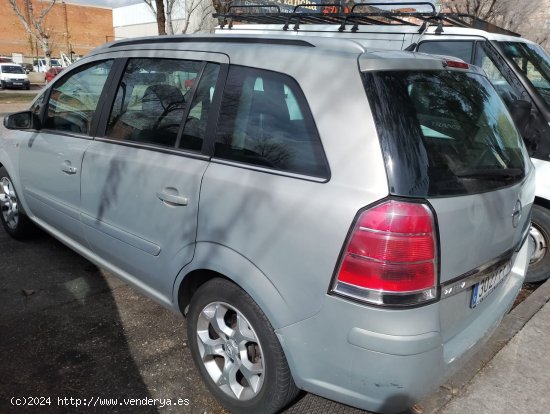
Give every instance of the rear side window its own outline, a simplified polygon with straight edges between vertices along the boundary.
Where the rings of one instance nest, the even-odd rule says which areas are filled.
[[[522,141],[501,99],[485,77],[476,74],[454,71],[435,71],[427,72],[398,71],[394,72],[367,72],[362,74],[383,150],[391,193],[396,195],[425,197],[436,196],[463,195],[488,191],[510,185],[522,180],[528,160]]]
[[[216,138],[215,157],[292,173],[328,178],[329,172],[323,149],[308,106],[301,90],[293,79],[283,74],[251,68],[231,66],[223,97],[219,123]]]
[[[108,137],[122,140],[126,140],[169,147],[175,146],[178,134],[194,84],[204,66],[203,62],[180,60],[143,58],[145,59],[131,59],[128,64],[118,90],[110,116],[107,131]],[[200,149],[202,142],[196,142],[192,147]]]

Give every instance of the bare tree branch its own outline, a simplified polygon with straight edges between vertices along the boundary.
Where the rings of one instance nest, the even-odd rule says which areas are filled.
[[[8,4],[15,13],[29,35],[34,39],[35,39],[42,49],[47,59],[48,67],[51,53],[50,35],[48,29],[44,28],[44,22],[46,17],[58,0],[50,0],[41,10],[37,18],[35,15],[34,8],[31,0],[24,0],[23,3],[25,9],[21,10],[17,0],[8,0]],[[43,5],[45,2],[41,2]]]

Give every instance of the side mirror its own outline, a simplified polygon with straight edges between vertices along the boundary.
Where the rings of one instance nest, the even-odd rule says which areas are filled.
[[[30,111],[24,111],[9,115],[4,118],[4,124],[5,128],[15,130],[40,129],[40,122],[38,116]]]
[[[511,104],[509,109],[515,124],[522,136],[525,135],[530,118],[532,105],[531,102],[523,100],[514,100]]]

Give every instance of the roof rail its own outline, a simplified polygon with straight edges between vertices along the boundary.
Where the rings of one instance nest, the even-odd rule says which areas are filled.
[[[259,44],[282,45],[308,47],[315,47],[315,45],[307,41],[300,39],[282,39],[270,38],[240,37],[235,36],[227,37],[220,37],[212,36],[208,37],[196,36],[177,35],[175,36],[165,36],[140,38],[129,40],[124,40],[111,43],[106,47],[111,48],[115,48],[123,46],[129,46],[151,44],[193,43],[223,43],[246,44]]]
[[[360,25],[407,26],[418,26],[421,33],[430,24],[436,24],[438,33],[442,33],[445,27],[462,27],[478,29],[493,33],[515,36],[520,37],[518,33],[513,32],[471,15],[456,13],[438,13],[433,3],[429,2],[381,2],[377,1],[371,2],[355,3],[351,9],[339,3],[301,3],[294,7],[285,4],[266,1],[256,4],[250,4],[248,0],[243,0],[246,4],[235,4],[229,7],[226,13],[214,13],[213,17],[218,18],[220,28],[232,29],[234,23],[263,24],[283,24],[282,30],[288,30],[293,23],[293,31],[299,30],[301,24],[335,24],[338,32],[345,32],[350,24],[352,33],[359,31]],[[415,11],[419,7],[426,8],[430,11]],[[383,9],[379,6],[389,6],[393,9]],[[407,9],[415,9],[413,12]]]

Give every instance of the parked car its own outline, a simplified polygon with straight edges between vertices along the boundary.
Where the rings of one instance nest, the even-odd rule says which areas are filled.
[[[34,69],[33,65],[30,63],[21,63],[21,65],[25,70],[27,74],[33,71]]]
[[[47,59],[43,58],[38,58],[40,59],[35,59],[33,63],[33,67],[36,72],[47,72],[50,68],[55,67],[61,67],[63,66],[61,60],[53,58],[52,57],[49,61],[49,65]]]
[[[508,110],[481,69],[450,59],[406,52],[369,51],[353,40],[270,36],[167,36],[118,41],[102,46],[66,70],[38,96],[29,110],[6,117],[0,140],[0,218],[6,231],[16,239],[28,235],[35,223],[96,264],[103,267],[162,304],[186,316],[189,347],[200,374],[213,395],[231,412],[273,413],[290,403],[301,389],[357,407],[375,411],[397,412],[411,405],[437,385],[486,337],[510,308],[524,280],[529,258],[528,238],[535,187],[535,171]],[[195,79],[188,89],[181,79]]]
[[[0,89],[13,88],[23,88],[29,90],[30,88],[30,82],[25,70],[22,66],[14,63],[0,63]]]
[[[52,81],[63,69],[62,67],[50,67],[45,74],[45,82],[48,83]]]
[[[354,5],[349,13],[328,13],[309,11],[306,17],[303,8],[296,8],[294,13],[274,13],[271,6],[244,7],[233,5],[226,14],[218,15],[222,24],[216,31],[221,34],[241,36],[251,34],[284,34],[291,28],[294,36],[305,39],[309,36],[321,36],[353,39],[368,48],[380,48],[394,50],[407,50],[440,55],[454,56],[466,62],[482,67],[499,94],[509,108],[518,100],[524,100],[530,103],[530,107],[524,110],[531,114],[518,126],[537,171],[536,197],[532,215],[531,238],[534,248],[526,281],[531,282],[541,281],[550,277],[550,58],[541,46],[510,31],[475,17],[457,13],[438,13],[435,6],[427,2],[408,2],[407,6],[419,12],[395,10],[395,2],[376,2],[372,5],[388,9],[365,8],[369,3],[363,2]]]

